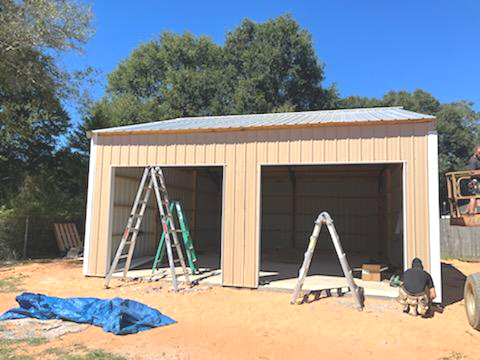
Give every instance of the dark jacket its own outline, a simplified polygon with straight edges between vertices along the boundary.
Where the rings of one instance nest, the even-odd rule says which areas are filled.
[[[431,275],[427,272],[423,270],[423,266],[420,259],[415,258],[412,263],[412,267],[404,272],[403,277],[403,286],[406,291],[411,294],[414,295],[422,293],[427,289],[430,289],[434,287],[433,281]]]

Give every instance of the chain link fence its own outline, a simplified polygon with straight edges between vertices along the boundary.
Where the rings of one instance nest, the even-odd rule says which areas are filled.
[[[83,214],[66,217],[51,217],[43,215],[16,216],[12,215],[0,217],[0,260],[9,260],[25,258],[47,258],[63,256],[58,248],[53,225],[55,223],[75,223],[82,241],[84,237],[84,232],[85,218]]]

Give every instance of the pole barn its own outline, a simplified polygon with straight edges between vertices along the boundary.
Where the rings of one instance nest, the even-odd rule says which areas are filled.
[[[180,200],[185,208],[195,247],[205,266],[221,268],[221,285],[256,288],[264,282],[290,276],[298,271],[315,219],[321,211],[327,211],[332,215],[348,258],[354,267],[373,260],[399,272],[407,268],[414,257],[419,257],[432,275],[437,291],[441,294],[439,234],[437,136],[434,117],[405,110],[400,107],[377,108],[184,118],[90,131],[91,144],[84,258],[84,274],[88,276],[105,276],[116,251],[130,211],[143,167],[153,165],[164,168],[170,198]],[[161,232],[152,196],[134,256],[137,265],[146,264],[154,256]],[[316,273],[324,275],[338,275],[338,265],[327,235],[319,237]]]

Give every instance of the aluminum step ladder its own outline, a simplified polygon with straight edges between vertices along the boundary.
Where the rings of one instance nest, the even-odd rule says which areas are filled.
[[[180,230],[177,230],[177,232],[182,234],[185,251],[187,255],[188,264],[193,275],[198,274],[198,268],[196,263],[197,259],[192,240],[188,224],[187,219],[184,214],[183,208],[180,201],[174,200],[170,202],[170,211],[172,215],[176,214],[176,217],[180,226]],[[154,274],[157,269],[159,264],[163,259],[165,252],[165,233],[162,234],[152,269],[152,274]]]
[[[165,237],[165,242],[174,291],[178,291],[178,284],[176,270],[176,264],[180,262],[183,277],[184,275],[187,286],[190,282],[181,246],[178,240],[177,231],[170,208],[170,203],[163,173],[160,167],[149,166],[145,168],[132,208],[127,224],[115,256],[105,280],[104,287],[108,289],[110,280],[117,269],[120,260],[125,259],[125,264],[122,279],[125,280],[130,266],[143,217],[153,188],[156,196],[156,200],[160,215],[160,219]],[[173,252],[174,248],[177,259],[174,259]]]
[[[316,218],[314,229],[311,236],[307,250],[305,253],[304,261],[299,271],[299,275],[290,303],[294,304],[296,303],[303,286],[306,277],[309,269],[320,231],[323,224],[326,224],[331,237],[344,274],[348,284],[349,288],[352,293],[355,300],[355,305],[358,310],[362,310],[364,305],[364,299],[363,288],[357,286],[354,281],[351,268],[348,263],[332,219],[327,212],[323,212]]]

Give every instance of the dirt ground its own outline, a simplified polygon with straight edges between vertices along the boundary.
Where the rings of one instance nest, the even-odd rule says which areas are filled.
[[[473,330],[468,324],[462,299],[463,283],[466,275],[480,270],[480,263],[469,263],[457,261],[446,261],[442,267],[446,308],[443,313],[437,313],[430,319],[414,318],[402,313],[398,305],[392,300],[367,298],[365,311],[360,312],[352,308],[352,297],[331,297],[301,305],[289,305],[290,294],[255,290],[200,286],[198,291],[171,293],[169,283],[155,282],[128,282],[112,281],[112,289],[102,289],[103,280],[99,278],[87,278],[82,275],[81,262],[58,260],[49,263],[27,263],[0,267],[0,279],[20,278],[22,290],[63,297],[88,296],[103,298],[120,297],[133,299],[158,309],[179,322],[175,324],[127,336],[117,336],[104,332],[99,328],[92,326],[81,332],[68,334],[48,342],[43,347],[63,347],[84,345],[90,348],[102,349],[133,359],[364,359],[480,359],[480,332]],[[19,290],[0,293],[0,313],[16,306],[15,297]]]

